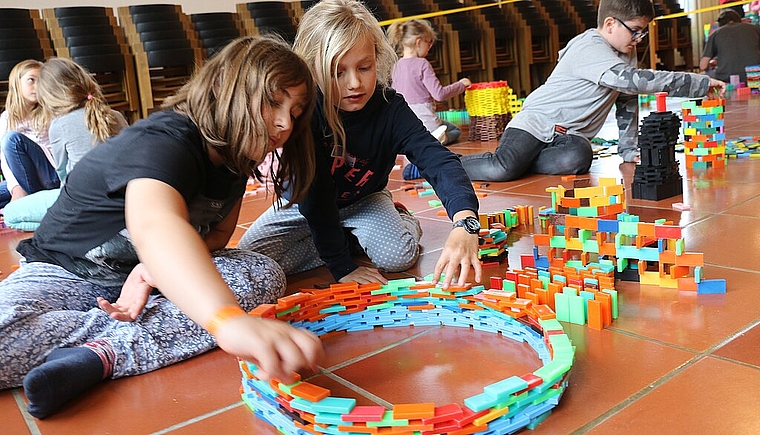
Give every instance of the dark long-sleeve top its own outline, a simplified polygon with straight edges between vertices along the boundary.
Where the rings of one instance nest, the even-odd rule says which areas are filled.
[[[316,175],[309,194],[299,205],[300,212],[307,220],[317,249],[333,275],[338,280],[358,267],[351,257],[347,241],[340,222],[338,210],[367,196],[385,189],[398,154],[405,154],[411,162],[418,166],[424,178],[430,182],[450,217],[462,210],[478,211],[478,201],[471,182],[463,168],[458,157],[432,137],[399,94],[387,87],[384,91],[378,88],[363,109],[355,112],[341,112],[340,116],[346,133],[346,159],[332,156],[333,139],[322,110],[322,95],[320,95],[312,125],[316,148]]]

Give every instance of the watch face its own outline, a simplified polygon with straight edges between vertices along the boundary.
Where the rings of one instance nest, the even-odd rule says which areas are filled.
[[[476,218],[470,217],[466,218],[465,218],[464,222],[465,228],[469,233],[473,234],[478,232],[481,228],[479,221]]]

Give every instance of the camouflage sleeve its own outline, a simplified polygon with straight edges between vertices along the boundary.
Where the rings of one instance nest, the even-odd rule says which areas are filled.
[[[627,162],[633,161],[639,154],[637,146],[638,132],[638,95],[624,94],[620,94],[615,103],[616,109],[615,115],[619,131],[618,154]]]
[[[669,96],[678,97],[700,97],[706,95],[709,89],[710,78],[708,76],[682,72],[660,71],[634,68],[623,64],[618,64],[606,71],[600,79],[600,85],[611,88],[623,93],[632,94],[652,94],[656,92],[667,92]]]

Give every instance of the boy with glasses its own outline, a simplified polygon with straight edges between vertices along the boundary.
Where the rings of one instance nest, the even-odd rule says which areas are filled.
[[[620,131],[618,153],[626,163],[639,160],[637,144],[638,128],[638,94],[651,94],[665,91],[671,96],[686,97],[702,97],[711,91],[723,96],[725,83],[703,75],[688,73],[638,69],[635,47],[648,35],[647,27],[655,15],[651,0],[601,0],[599,4],[597,28],[588,30],[572,39],[560,53],[558,63],[546,82],[535,90],[526,98],[522,110],[510,121],[494,152],[461,156],[462,164],[472,180],[499,181],[511,181],[529,173],[552,174],[581,174],[589,171],[593,156],[590,140],[600,131],[614,104],[618,126]]]

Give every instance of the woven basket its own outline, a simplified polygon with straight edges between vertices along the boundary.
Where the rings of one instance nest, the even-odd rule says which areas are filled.
[[[511,119],[509,96],[509,88],[506,81],[474,83],[466,90],[464,98],[470,121],[468,140],[488,141],[498,139]]]

